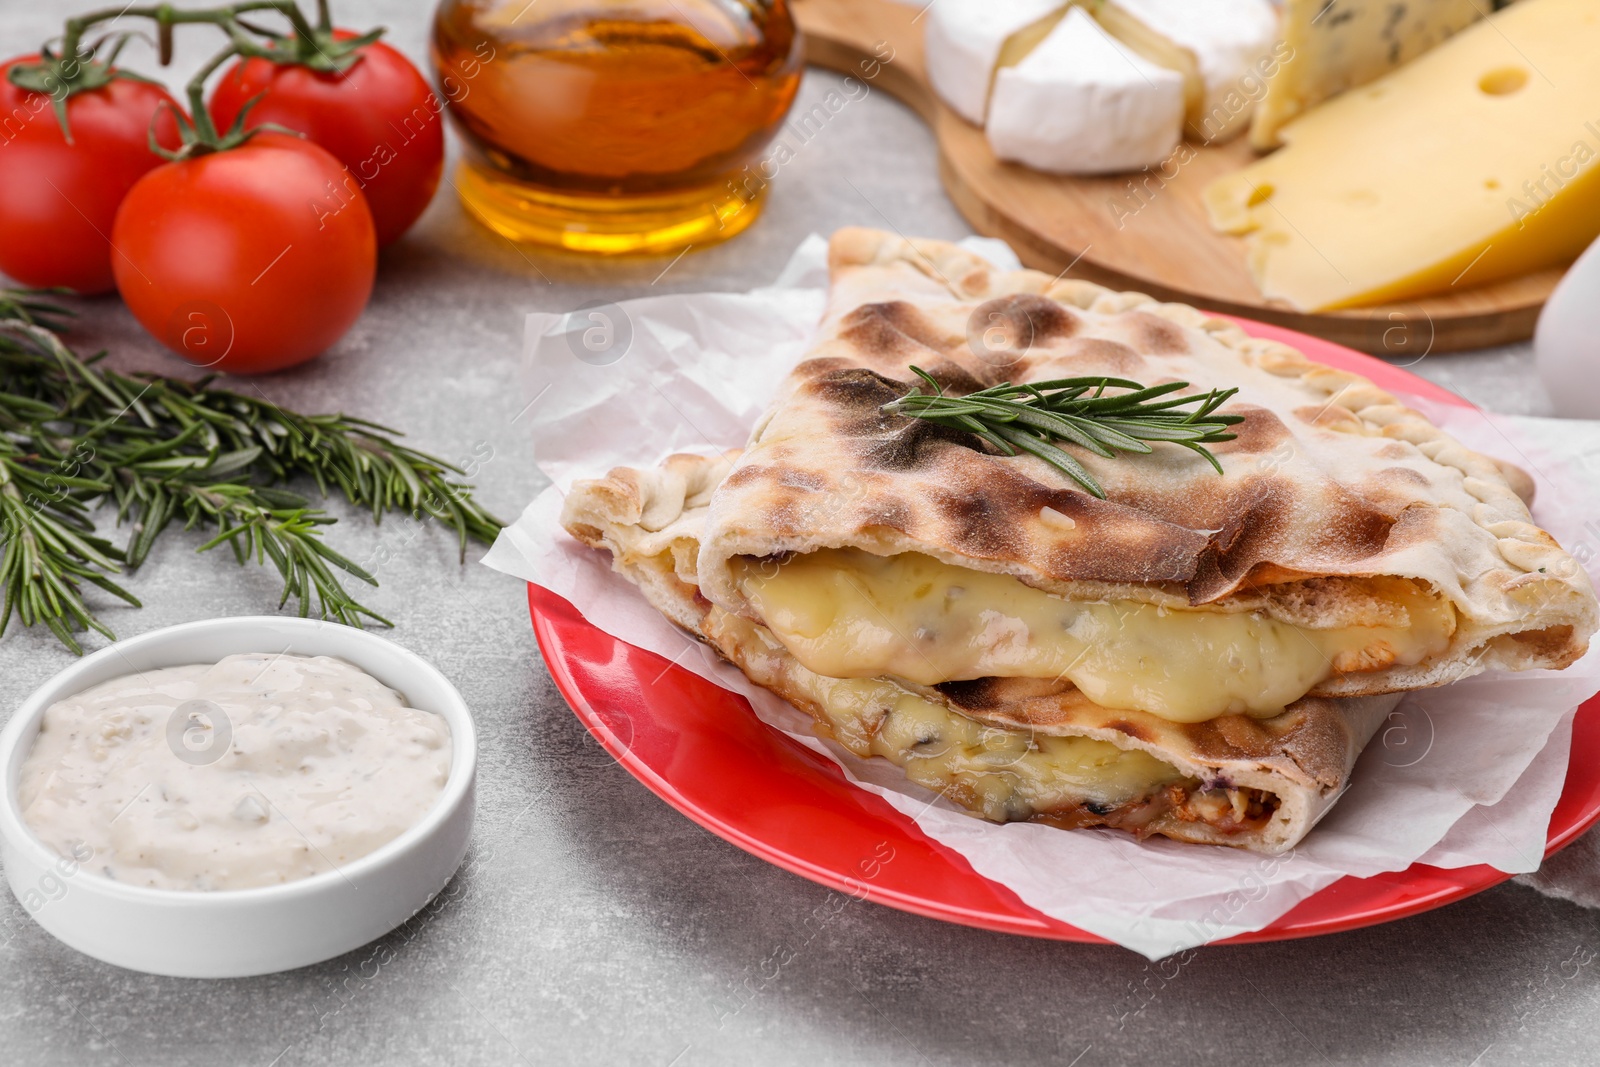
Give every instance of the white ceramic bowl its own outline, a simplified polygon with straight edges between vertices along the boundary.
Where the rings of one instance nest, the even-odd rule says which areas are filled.
[[[149,973],[200,978],[241,977],[301,967],[345,953],[390,931],[421,909],[445,886],[463,860],[471,831],[475,799],[476,733],[471,714],[455,687],[428,662],[387,639],[338,624],[297,618],[237,617],[182,624],[129,638],[77,661],[30,695],[0,733],[0,851],[8,884],[26,910],[50,933],[79,951],[113,964]],[[418,824],[377,850],[334,871],[277,886],[208,892],[131,887],[87,872],[42,843],[23,822],[18,799],[18,776],[48,706],[96,684],[141,670],[217,661],[231,653],[283,653],[342,657],[404,695],[409,705],[441,714],[451,731],[452,760],[443,794]]]

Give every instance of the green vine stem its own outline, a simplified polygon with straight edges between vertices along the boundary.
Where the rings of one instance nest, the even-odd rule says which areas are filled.
[[[299,65],[326,72],[343,72],[360,59],[360,50],[386,32],[381,27],[351,38],[337,40],[327,0],[317,0],[318,22],[312,25],[294,0],[248,0],[221,7],[182,9],[168,3],[102,9],[67,19],[58,51],[43,46],[38,62],[13,64],[7,78],[20,88],[48,95],[68,144],[73,142],[65,104],[72,95],[100,88],[119,78],[143,81],[151,79],[115,67],[115,60],[132,33],[111,34],[85,47],[84,36],[99,24],[129,17],[154,21],[157,31],[158,58],[163,67],[171,61],[173,27],[188,24],[216,25],[227,36],[230,47],[207,64],[206,77],[228,59],[237,56],[266,59],[274,63]],[[197,141],[215,151],[227,138],[213,129],[192,81],[189,94]],[[287,20],[291,31],[285,35],[246,20],[243,16],[258,12],[275,13]],[[107,40],[114,42],[108,53],[100,54]]]
[[[100,23],[127,17],[151,19],[164,32],[179,24],[211,24],[219,26],[233,38],[239,27],[238,16],[258,11],[274,11],[287,19],[295,35],[309,46],[314,46],[317,40],[316,30],[306,19],[295,0],[248,0],[242,3],[215,8],[181,9],[167,3],[121,8],[107,8],[66,19],[61,48],[61,58],[93,59],[93,49],[86,53],[82,49],[83,36],[92,28]],[[170,60],[170,54],[163,54],[163,66]]]

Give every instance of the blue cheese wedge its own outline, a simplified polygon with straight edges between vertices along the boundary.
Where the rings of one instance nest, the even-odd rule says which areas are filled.
[[[1369,83],[1411,61],[1495,9],[1505,7],[1511,0],[1287,0],[1283,7],[1284,62],[1271,80],[1251,125],[1251,143],[1263,151],[1281,145],[1280,129],[1307,109],[1346,90]]]
[[[1185,84],[1182,75],[1154,64],[1107,34],[1088,14],[1076,6],[1034,50],[1014,66],[1001,68],[996,76],[987,129],[988,142],[998,158],[1056,174],[1092,174],[1134,170],[1161,163],[1179,144],[1185,109]]]
[[[926,8],[925,55],[930,82],[941,99],[965,119],[980,127],[984,124],[996,71],[1020,62],[1055,27],[1069,7],[1070,0],[938,0]]]

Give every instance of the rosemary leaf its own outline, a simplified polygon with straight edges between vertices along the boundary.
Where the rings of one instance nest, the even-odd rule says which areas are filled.
[[[1006,426],[997,428],[996,432],[1014,445],[1056,466],[1082,485],[1094,496],[1105,499],[1105,492],[1098,482],[1078,460],[1038,437]]]
[[[1148,387],[1132,380],[1106,377],[1065,378],[1017,385],[1004,383],[961,396],[948,396],[929,372],[912,365],[911,370],[929,390],[914,386],[909,393],[882,406],[882,413],[922,419],[972,433],[1003,454],[1015,456],[1020,449],[1050,463],[1096,497],[1105,498],[1104,489],[1079,460],[1053,442],[1075,445],[1108,460],[1120,453],[1148,454],[1154,451],[1149,442],[1172,443],[1200,454],[1221,475],[1222,465],[1204,445],[1235,439],[1229,428],[1243,421],[1244,416],[1215,412],[1238,392],[1235,387],[1195,396],[1172,396],[1189,387],[1184,381]]]

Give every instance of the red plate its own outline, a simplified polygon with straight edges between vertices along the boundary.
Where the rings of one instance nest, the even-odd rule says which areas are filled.
[[[834,764],[760,721],[744,699],[652,653],[619,641],[588,623],[571,603],[541,587],[529,585],[530,610],[537,641],[559,689],[598,742],[647,788],[702,827],[769,862],[826,886],[913,913],[992,930],[1078,942],[1105,943],[1102,939],[1027,907],[1012,891],[978,874],[961,855],[924,836],[913,822],[876,795],[849,783]],[[1403,872],[1342,880],[1309,897],[1263,930],[1236,936],[1223,944],[1269,941],[1337,932],[1413,915],[1470,896],[1510,877],[1488,865],[1446,870],[1417,863]],[[1600,695],[1584,704],[1575,718],[1567,781],[1550,823],[1547,854],[1569,844],[1600,817],[1600,702]],[[1319,362],[1363,374],[1379,385],[1458,405],[1466,402],[1431,383],[1364,354],[1282,328],[1240,320],[1252,335],[1284,340]]]

